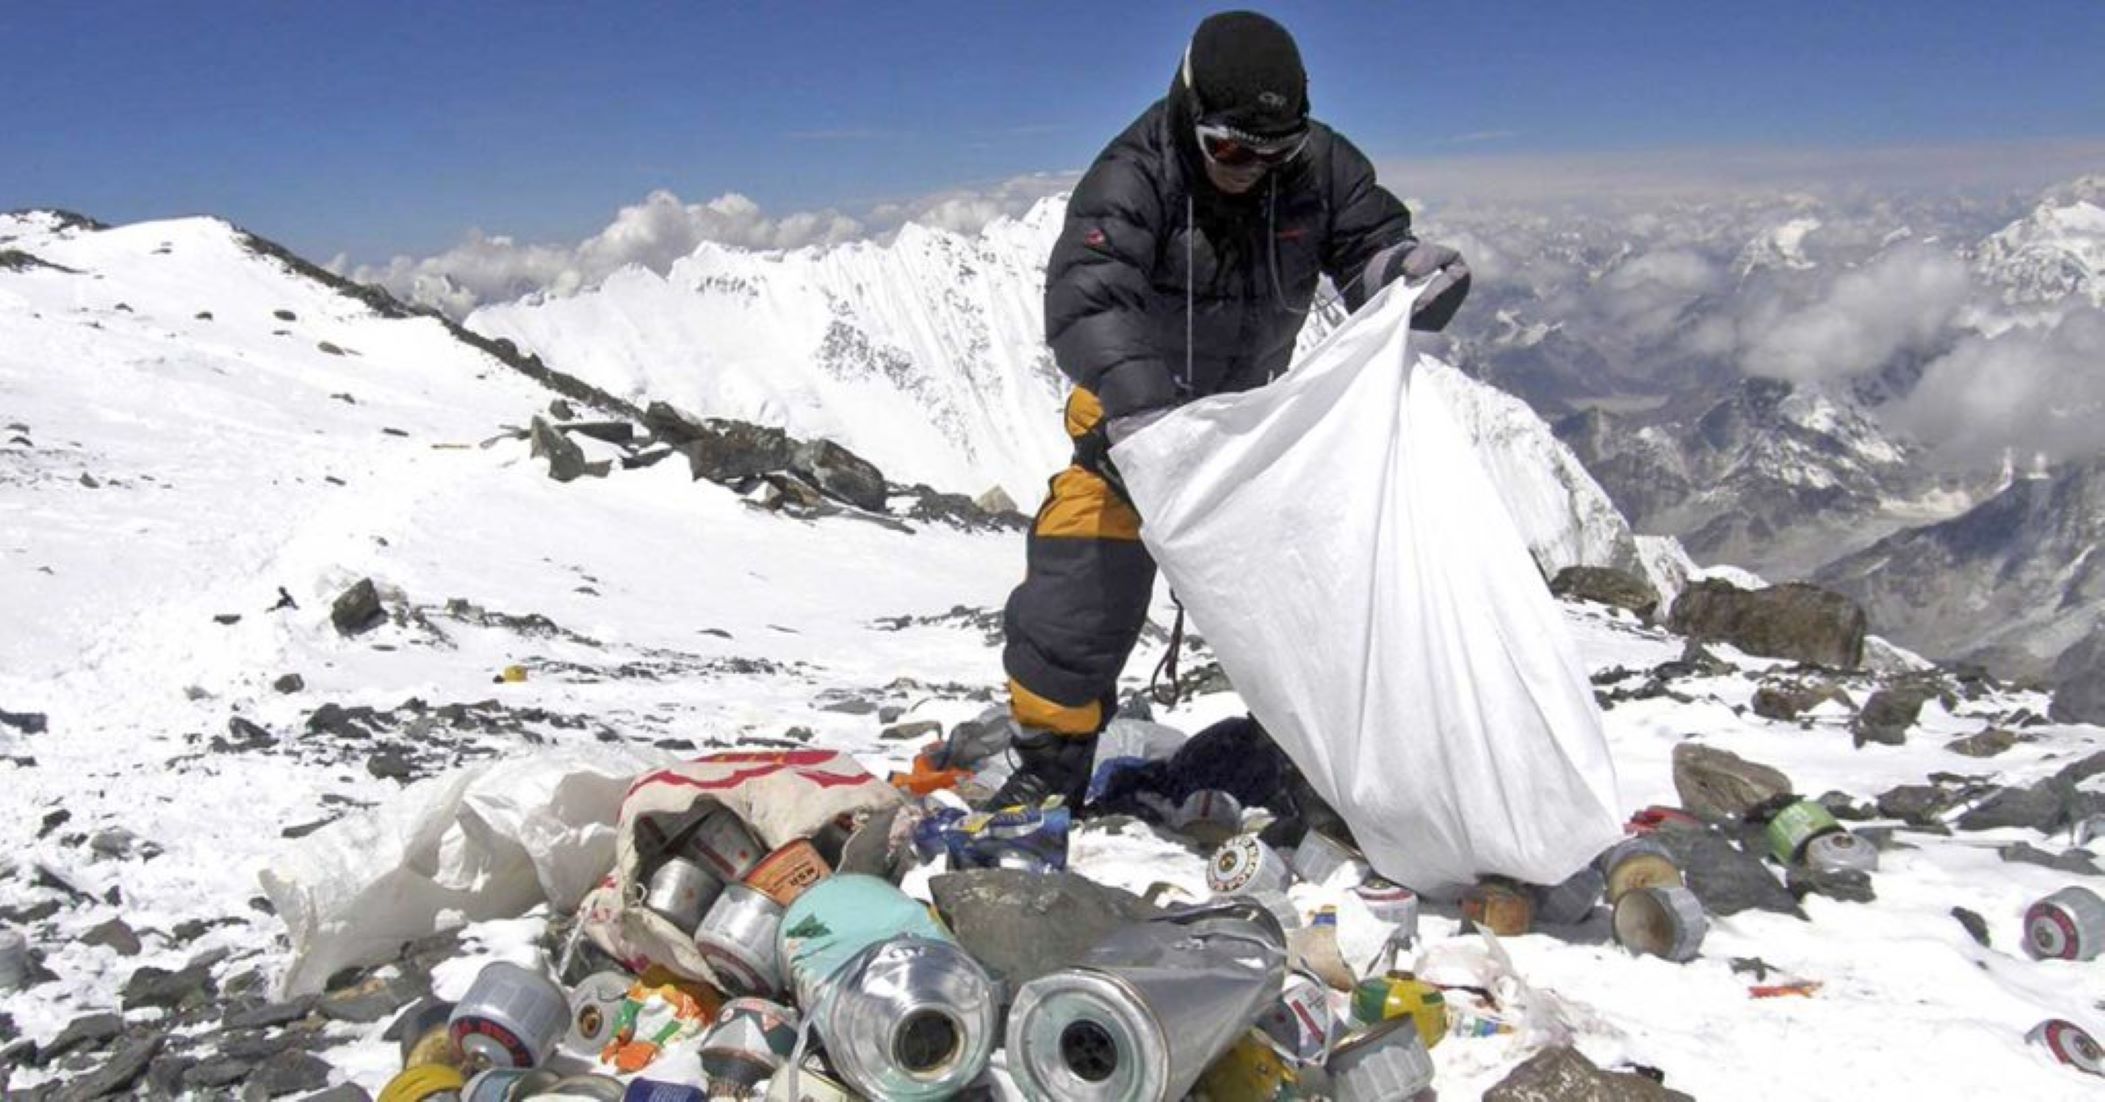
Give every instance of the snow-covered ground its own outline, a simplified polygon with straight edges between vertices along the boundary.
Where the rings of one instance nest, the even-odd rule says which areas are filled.
[[[845,516],[810,523],[757,510],[673,463],[560,485],[509,435],[553,396],[423,319],[391,320],[245,252],[223,224],[199,219],[90,234],[23,218],[0,222],[0,244],[74,270],[0,270],[0,709],[48,715],[45,732],[0,728],[0,908],[61,907],[24,927],[57,980],[0,999],[21,1035],[44,1043],[84,1012],[116,1008],[131,972],[229,949],[217,977],[284,968],[283,927],[256,907],[258,872],[291,844],[280,833],[396,798],[402,787],[353,743],[305,730],[323,703],[398,710],[494,700],[506,722],[487,732],[430,720],[398,730],[420,774],[551,746],[622,744],[653,754],[784,738],[853,751],[875,772],[902,761],[912,744],[880,741],[878,717],[825,708],[850,697],[948,723],[976,713],[1001,679],[997,643],[981,625],[1021,574],[1022,539],[923,526],[905,533]],[[1994,844],[2019,839],[2058,852],[2068,839],[2015,831],[1899,834],[1912,847],[1885,853],[1871,904],[1807,900],[1807,921],[1753,911],[1717,920],[1700,958],[1686,966],[1627,956],[1594,924],[1504,941],[1522,980],[1556,996],[1580,1047],[1602,1064],[1648,1064],[1697,1098],[2096,1098],[2098,1083],[2049,1062],[2023,1036],[2044,1017],[2069,1017],[2105,1037],[2105,963],[2033,962],[2018,949],[2020,914],[2029,901],[2083,878],[1998,859]],[[2036,738],[1989,760],[1958,757],[1943,744],[2046,701],[2014,690],[1925,712],[1905,746],[1853,748],[1844,715],[1821,712],[1805,727],[1760,719],[1745,708],[1768,662],[1723,651],[1736,671],[1676,680],[1673,695],[1623,701],[1605,714],[1627,809],[1674,802],[1670,750],[1691,738],[1782,768],[1808,796],[1836,789],[1866,798],[1941,771],[2029,783],[2105,745],[2099,728],[2034,726]],[[1200,854],[1144,829],[1081,831],[1072,852],[1080,870],[1119,886],[1202,885]],[[1590,670],[1644,670],[1680,656],[1683,642],[1599,608],[1571,606],[1568,619]],[[1448,1039],[1435,1052],[1443,1097],[1474,1098],[1526,1055],[1518,1037]],[[336,1074],[376,1092],[394,1068],[382,1024],[327,1026]],[[361,576],[378,582],[397,620],[351,639],[333,630],[328,602]],[[1754,999],[1733,958],[1759,958],[1783,977],[1820,983],[1811,998]],[[529,957],[538,921],[481,923],[475,951]],[[1191,731],[1238,708],[1231,694],[1208,694],[1158,718]],[[137,957],[75,939],[114,916],[140,932]],[[1341,940],[1362,961],[1383,932],[1346,900]],[[101,855],[87,839],[112,826],[138,835],[130,857]],[[1994,947],[1979,947],[1950,914],[1959,905],[1985,917]],[[467,959],[438,970],[438,993],[457,997],[474,972]],[[1451,910],[1425,920],[1433,947],[1462,945]],[[1137,686],[1160,646],[1149,643],[1130,666]],[[236,716],[269,732],[261,741],[228,727]],[[283,694],[271,682],[297,672],[305,687]],[[1298,889],[1304,907],[1336,893]],[[514,663],[525,681],[495,682]]]

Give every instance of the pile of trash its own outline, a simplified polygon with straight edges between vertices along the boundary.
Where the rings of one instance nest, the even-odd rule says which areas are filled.
[[[1689,787],[1708,821],[1677,808],[1647,808],[1599,859],[1555,886],[1486,877],[1453,900],[1430,900],[1373,872],[1342,820],[1318,805],[1249,719],[1227,720],[1189,739],[1165,725],[1122,717],[1104,734],[1088,803],[974,811],[971,799],[998,785],[1008,765],[992,722],[962,724],[886,781],[837,751],[730,752],[632,773],[610,821],[558,829],[530,812],[495,830],[486,814],[468,848],[521,843],[530,854],[597,854],[603,875],[573,908],[556,894],[550,957],[535,967],[488,962],[458,1001],[422,1000],[395,1022],[403,1067],[378,1096],[385,1102],[521,1099],[1049,1099],[1365,1102],[1436,1097],[1434,1047],[1486,1038],[1513,1038],[1507,1053],[1537,1052],[1486,1097],[1526,1098],[1544,1082],[1593,1082],[1621,1097],[1677,1099],[1656,1069],[1601,1070],[1572,1048],[1592,1012],[1521,979],[1500,938],[1602,924],[1627,951],[1681,963],[1699,957],[1708,927],[1704,880],[1683,873],[1704,839],[1731,829],[1761,841],[1788,881],[1869,879],[1879,852],[1816,802],[1782,794]],[[1165,882],[1137,897],[1070,868],[1068,842],[1081,810],[1101,821],[1135,821],[1207,855],[1205,899]],[[2027,917],[2027,948],[2035,958],[2093,959],[2105,946],[2105,899],[2073,886],[2040,901]],[[2041,1022],[2031,1038],[2076,1069],[2100,1072],[2097,1042],[2072,1022]],[[1421,909],[1461,917],[1456,936],[1422,935]],[[1753,997],[1811,996],[1818,984],[1773,982],[1749,989]],[[368,911],[393,895],[340,891],[345,908]],[[282,870],[273,895],[295,901],[307,885]],[[1350,945],[1339,940],[1342,910],[1355,930]]]

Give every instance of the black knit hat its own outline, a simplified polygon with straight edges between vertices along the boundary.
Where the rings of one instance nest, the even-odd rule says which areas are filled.
[[[1255,12],[1239,11],[1211,15],[1199,25],[1185,54],[1182,71],[1183,83],[1196,97],[1195,114],[1198,120],[1226,125],[1260,135],[1284,134],[1305,127],[1309,110],[1306,75],[1297,46],[1288,31],[1276,21]]]

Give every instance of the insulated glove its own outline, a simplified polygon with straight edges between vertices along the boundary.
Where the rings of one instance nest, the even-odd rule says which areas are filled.
[[[1436,332],[1444,329],[1468,294],[1471,276],[1468,266],[1457,250],[1443,245],[1407,240],[1382,250],[1369,260],[1365,270],[1366,291],[1369,296],[1400,278],[1408,284],[1423,284],[1424,288],[1412,308],[1411,328],[1415,330]]]

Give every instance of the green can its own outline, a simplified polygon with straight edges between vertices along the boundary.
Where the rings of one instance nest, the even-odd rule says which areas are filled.
[[[1767,824],[1765,833],[1772,855],[1781,863],[1788,865],[1797,861],[1808,843],[1814,838],[1843,829],[1826,807],[1814,801],[1801,799],[1781,809]]]

